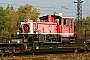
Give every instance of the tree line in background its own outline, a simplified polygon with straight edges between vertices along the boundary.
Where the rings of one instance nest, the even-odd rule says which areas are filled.
[[[12,5],[9,5],[5,8],[4,9],[1,5],[0,8],[0,38],[7,37],[11,37],[12,34],[16,34],[17,30],[20,26],[21,21],[24,21],[24,19],[30,19],[36,21],[37,21],[40,14],[40,11],[36,8],[35,8],[31,5],[25,4],[27,5],[21,6],[20,6],[16,11]],[[84,36],[86,30],[87,32],[88,30],[87,34],[90,34],[89,31],[90,33],[89,29],[90,31],[90,23],[89,25],[90,20],[90,16],[86,16],[88,17],[82,19],[82,23],[80,23],[81,25],[80,32],[81,30]],[[78,22],[79,21],[75,20],[75,25],[74,23],[75,27],[75,32],[78,32]]]
[[[74,29],[75,33],[79,36],[77,37],[84,38],[90,38],[90,16],[88,16],[79,21],[79,30],[78,27],[78,20],[75,20],[74,26],[75,28],[74,27],[75,31]]]
[[[4,9],[1,5],[0,8],[0,38],[9,37],[11,37],[12,34],[16,34],[17,30],[20,26],[20,22],[25,20],[26,19],[30,19],[36,21],[37,21],[38,18],[40,14],[40,11],[36,8],[35,8],[31,5],[25,4],[27,5],[21,6],[20,6],[16,11],[12,5],[9,5],[5,8]]]

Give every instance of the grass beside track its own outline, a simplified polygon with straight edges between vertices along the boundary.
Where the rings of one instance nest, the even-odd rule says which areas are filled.
[[[52,54],[38,55],[34,55],[34,52],[33,55],[23,56],[4,56],[4,54],[2,54],[2,57],[1,55],[0,60],[90,60],[90,53],[80,53],[66,54]]]

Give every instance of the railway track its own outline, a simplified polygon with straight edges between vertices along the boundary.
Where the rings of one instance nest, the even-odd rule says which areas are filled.
[[[90,52],[85,52],[75,53],[71,53],[67,52],[69,53],[49,53],[45,54],[47,53],[41,54],[34,54],[36,53],[31,54],[17,55],[12,56],[8,56],[8,59],[6,60],[11,60],[16,59],[20,60],[20,59],[24,60],[28,59],[41,60],[41,59],[43,60],[47,60],[50,59],[48,60],[52,59],[50,60],[55,59],[64,59],[62,60],[66,59],[71,58],[69,59],[74,58],[72,59],[76,58],[76,60],[82,60],[80,59],[84,58],[84,60],[88,58],[88,60],[90,60],[88,57],[90,57]]]
[[[9,53],[11,54],[6,53],[8,54],[4,53],[0,54],[2,57],[2,55],[5,56],[23,56],[36,55],[42,55],[55,54],[67,54],[65,55],[69,54],[73,54],[76,53],[74,54],[79,53],[90,53],[90,51],[80,51],[74,50],[76,51],[56,51],[52,52],[48,51],[49,52],[45,51],[47,52],[38,52],[34,51],[33,53],[33,51],[22,53]]]

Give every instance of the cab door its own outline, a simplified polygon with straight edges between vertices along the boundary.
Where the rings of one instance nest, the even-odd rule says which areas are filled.
[[[74,24],[73,19],[69,19],[70,31],[70,33],[74,33]]]
[[[63,24],[62,33],[69,33],[70,32],[69,29],[70,29],[69,24],[69,20],[65,18],[63,20]]]

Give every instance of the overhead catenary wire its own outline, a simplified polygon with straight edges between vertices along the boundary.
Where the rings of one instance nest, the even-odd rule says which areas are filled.
[[[61,5],[57,5],[57,6],[38,6],[39,5],[35,6],[35,5],[33,5],[34,8],[37,8],[38,10],[41,11],[41,13],[44,13],[44,12],[53,12],[56,11],[56,12],[63,12],[63,13],[73,13],[74,16],[74,13],[76,13],[76,11],[77,9],[71,7],[70,3],[65,2],[64,4],[66,4],[67,5],[68,4],[68,6],[61,6]],[[25,6],[20,4],[8,4],[8,3],[0,3],[0,5],[12,5],[16,11],[20,6]],[[89,10],[84,9],[82,10],[85,15],[87,13],[89,15],[89,13],[88,12],[90,12]],[[5,6],[4,7],[5,8]],[[67,4],[66,3],[67,3]]]

